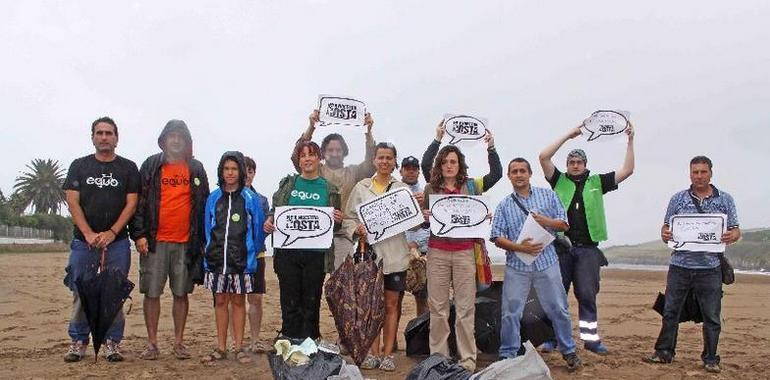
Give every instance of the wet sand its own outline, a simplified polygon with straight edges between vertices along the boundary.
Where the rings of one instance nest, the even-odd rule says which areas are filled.
[[[211,294],[203,288],[197,288],[191,297],[190,315],[187,322],[186,342],[194,356],[193,360],[177,361],[171,354],[173,335],[170,292],[163,294],[159,336],[161,358],[155,362],[137,359],[145,344],[146,333],[142,312],[142,298],[137,289],[133,293],[133,311],[128,315],[122,350],[126,358],[124,363],[109,363],[102,359],[94,364],[91,348],[84,362],[64,363],[62,358],[70,342],[66,332],[70,312],[71,293],[62,284],[68,253],[45,253],[41,254],[0,254],[0,378],[88,378],[107,377],[137,379],[164,378],[217,378],[272,379],[266,355],[254,355],[254,363],[244,365],[230,359],[209,367],[199,363],[199,356],[209,352],[214,345],[215,331]],[[736,283],[725,287],[722,331],[720,345],[723,373],[716,375],[707,374],[702,370],[699,357],[702,348],[701,325],[681,324],[676,362],[669,365],[642,364],[640,357],[651,353],[660,325],[660,316],[650,309],[657,293],[665,288],[665,272],[618,270],[607,270],[603,272],[602,290],[599,297],[600,334],[612,353],[603,357],[578,349],[586,367],[576,374],[568,374],[559,353],[543,354],[555,379],[581,378],[604,379],[675,379],[691,378],[738,379],[770,379],[770,276],[738,275]],[[268,258],[267,283],[268,292],[264,301],[263,338],[272,338],[280,327],[280,310],[276,277]],[[420,359],[404,356],[405,338],[399,333],[400,350],[396,354],[397,371],[389,374],[379,371],[363,371],[366,377],[376,379],[402,379]],[[326,339],[336,340],[336,332],[331,315],[322,301],[321,332]],[[404,309],[400,332],[415,313],[413,298],[408,293],[404,301]],[[134,255],[130,280],[138,282],[138,257]],[[479,367],[487,365],[495,356],[479,355]],[[576,317],[576,301],[570,296],[570,306],[574,321]],[[495,279],[501,279],[502,268],[496,267]]]

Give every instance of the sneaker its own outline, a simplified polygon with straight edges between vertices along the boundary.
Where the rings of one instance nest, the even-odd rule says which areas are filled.
[[[721,371],[721,369],[718,363],[704,363],[704,368],[706,372],[715,373],[720,373]]]
[[[379,358],[370,354],[367,355],[367,356],[360,366],[361,369],[374,369],[379,368],[381,362]]]
[[[548,353],[555,351],[557,348],[557,343],[556,341],[548,340],[550,341],[545,341],[540,347],[541,352]]]
[[[600,342],[594,342],[590,343],[585,343],[584,346],[585,349],[599,355],[607,355],[609,352],[606,346],[605,346]]]
[[[390,355],[383,357],[381,361],[380,362],[379,369],[384,371],[389,372],[395,371],[396,368],[393,355]]]
[[[567,368],[569,372],[572,372],[577,370],[582,367],[582,362],[575,352],[573,352],[568,354],[564,354],[563,357],[567,364]]]
[[[120,362],[124,360],[122,355],[119,350],[119,343],[116,343],[108,339],[105,343],[104,354],[105,358],[110,362]]]
[[[68,351],[64,356],[64,362],[77,362],[81,360],[85,356],[87,345],[80,341],[72,341]]]

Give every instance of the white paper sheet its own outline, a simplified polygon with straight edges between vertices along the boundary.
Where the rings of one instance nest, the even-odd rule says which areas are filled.
[[[358,206],[357,211],[359,217],[367,231],[367,240],[370,244],[374,244],[389,237],[405,231],[422,223],[424,220],[422,213],[412,193],[408,188],[402,187],[385,193],[376,198],[366,202]]]
[[[530,244],[543,244],[544,247],[551,243],[555,238],[552,234],[536,222],[530,213],[527,217],[523,225],[517,240],[517,244],[521,244],[526,238],[531,238]],[[518,258],[522,260],[525,264],[530,265],[535,261],[537,257],[526,253],[519,252],[515,252]]]
[[[334,224],[332,207],[294,206],[281,206],[276,208],[274,225],[276,230],[272,235],[273,248],[285,249],[327,249],[331,247],[333,236],[333,228]]]

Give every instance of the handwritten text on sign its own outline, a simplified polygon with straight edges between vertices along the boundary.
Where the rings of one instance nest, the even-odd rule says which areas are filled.
[[[361,204],[358,208],[358,214],[367,231],[367,241],[371,244],[373,244],[407,230],[422,223],[424,219],[416,201],[411,192],[408,188],[399,188],[385,193],[367,202]]]
[[[346,97],[326,95],[319,95],[319,117],[321,126],[335,125],[350,126],[363,126],[366,112],[366,106],[364,102],[352,98]]]
[[[431,232],[435,236],[455,238],[485,238],[489,236],[491,226],[487,219],[489,212],[487,196],[451,195],[430,194]]]
[[[603,136],[610,136],[619,134],[625,131],[629,125],[628,116],[629,118],[629,112],[622,111],[598,110],[594,112],[585,122],[582,128],[588,131],[587,141],[591,142]]]
[[[683,251],[716,252],[724,252],[725,248],[725,244],[721,241],[721,236],[726,230],[726,215],[722,214],[681,214],[672,216],[669,226],[672,234],[672,240],[668,242],[668,246],[673,249]]]
[[[479,141],[483,139],[486,134],[487,124],[487,120],[484,118],[478,118],[473,116],[445,114],[444,121],[445,133],[451,137],[449,144],[454,145],[462,141]]]
[[[333,235],[333,208],[329,207],[295,206],[282,206],[276,208],[274,225],[277,232],[273,234],[273,247],[285,249],[327,249],[331,247]]]

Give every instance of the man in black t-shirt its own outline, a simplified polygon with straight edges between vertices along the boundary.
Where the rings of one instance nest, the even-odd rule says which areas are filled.
[[[115,154],[118,138],[118,129],[114,121],[106,116],[92,122],[91,131],[95,153],[75,160],[71,165],[63,187],[66,192],[66,200],[75,226],[68,266],[67,285],[73,292],[73,310],[68,330],[72,343],[64,358],[66,362],[80,361],[85,354],[90,332],[75,283],[78,278],[90,278],[96,274],[102,251],[105,251],[104,269],[117,268],[127,277],[130,266],[130,244],[126,227],[136,208],[139,189],[139,173],[135,163]],[[108,361],[122,361],[123,357],[119,351],[119,343],[123,336],[125,320],[121,310],[107,333],[103,351]]]
[[[572,243],[571,249],[564,247],[557,249],[563,282],[566,292],[573,283],[579,309],[579,323],[580,337],[586,349],[600,355],[608,354],[608,349],[601,341],[598,331],[598,317],[596,300],[600,287],[600,267],[607,265],[607,260],[598,246],[599,242],[607,240],[607,230],[603,199],[604,194],[617,189],[619,184],[633,173],[634,165],[633,139],[634,135],[633,126],[629,124],[625,132],[628,137],[627,147],[623,165],[618,171],[601,174],[592,174],[587,169],[587,156],[582,149],[574,149],[567,156],[567,169],[565,174],[556,168],[551,159],[565,142],[582,134],[582,124],[574,128],[547,147],[540,153],[539,158],[546,179],[557,194],[567,212],[569,228],[565,233]],[[543,344],[543,351],[555,350],[555,342],[551,341]]]

